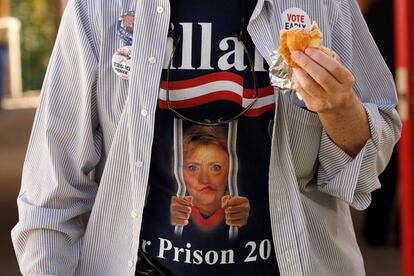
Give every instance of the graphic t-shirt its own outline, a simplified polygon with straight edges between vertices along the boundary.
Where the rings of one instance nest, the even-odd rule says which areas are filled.
[[[173,275],[226,275],[230,273],[237,275],[279,275],[274,249],[269,216],[268,173],[273,119],[275,107],[273,89],[270,85],[265,62],[254,46],[246,30],[241,43],[235,35],[240,33],[242,15],[249,19],[257,1],[221,0],[176,0],[171,3],[171,34],[177,41],[171,65],[167,71],[169,60],[174,47],[173,38],[169,38],[166,60],[161,81],[157,111],[147,199],[144,211],[140,239],[140,249],[156,264],[165,268]],[[238,115],[255,100],[254,105],[237,119],[221,125],[201,125],[181,118],[180,114],[196,122],[210,122],[225,121]],[[253,79],[252,65],[255,69],[257,96]]]

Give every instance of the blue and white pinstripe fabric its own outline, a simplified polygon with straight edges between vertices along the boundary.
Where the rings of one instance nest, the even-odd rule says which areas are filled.
[[[160,79],[166,47],[170,10],[170,0],[69,0],[44,84],[24,167],[22,188],[18,200],[20,221],[11,232],[21,271],[25,275],[134,275],[141,223],[141,217],[146,195],[154,127],[154,118]],[[400,131],[400,122],[395,109],[397,100],[392,78],[370,35],[354,0],[259,0],[249,24],[248,30],[259,52],[269,61],[270,51],[278,46],[278,33],[282,26],[280,16],[287,8],[296,7],[307,12],[312,20],[317,21],[324,35],[325,46],[330,47],[339,54],[343,63],[351,69],[357,80],[355,88],[368,114],[372,138],[353,160],[338,148],[327,136],[316,114],[297,107],[292,97],[275,93],[276,109],[270,166],[269,199],[274,245],[281,275],[289,276],[296,275],[364,275],[363,261],[354,235],[349,206],[363,210],[371,202],[370,192],[380,187],[376,175],[384,169]],[[119,16],[129,10],[136,10],[133,49],[133,67],[129,82],[117,78],[111,68],[111,58],[115,50],[123,45],[116,34],[116,23]],[[90,212],[88,226],[83,225],[81,215]]]

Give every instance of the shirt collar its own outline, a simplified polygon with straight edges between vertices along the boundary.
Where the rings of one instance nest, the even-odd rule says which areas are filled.
[[[250,19],[250,21],[254,20],[262,13],[264,9],[269,9],[272,13],[274,9],[274,4],[273,0],[258,0],[255,8]]]

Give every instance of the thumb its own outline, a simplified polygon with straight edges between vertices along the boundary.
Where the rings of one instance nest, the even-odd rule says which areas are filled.
[[[193,206],[193,196],[185,196],[184,199],[186,201],[192,206]]]
[[[225,209],[226,208],[227,208],[228,203],[231,198],[231,196],[230,195],[226,195],[222,197],[221,202],[221,208]]]
[[[228,202],[227,203],[228,206],[235,206],[240,205],[247,202],[248,201],[247,198],[239,196],[235,196],[235,197],[230,198]]]

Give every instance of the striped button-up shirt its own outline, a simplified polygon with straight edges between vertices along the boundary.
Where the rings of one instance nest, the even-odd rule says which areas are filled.
[[[25,162],[21,190],[18,198],[19,222],[11,233],[21,272],[25,275],[134,275],[136,265],[142,214],[147,191],[156,104],[167,45],[170,11],[170,0],[70,0],[64,15],[44,83]],[[393,80],[372,39],[354,0],[259,0],[248,24],[248,31],[258,51],[270,63],[270,52],[278,46],[279,30],[284,28],[282,13],[293,7],[301,10],[318,23],[323,33],[324,45],[338,53],[343,64],[352,71],[356,79],[355,89],[368,115],[371,138],[355,158],[351,158],[329,139],[316,114],[298,107],[293,96],[280,94],[276,89],[274,95],[276,105],[269,172],[269,204],[275,252],[281,275],[287,276],[312,275],[364,275],[363,260],[354,235],[349,206],[359,209],[365,209],[371,202],[370,192],[380,187],[377,176],[384,168],[400,133],[400,121],[395,109],[397,100]],[[120,15],[135,9],[135,23],[132,47],[132,65],[129,81],[122,80],[113,73],[111,66],[112,54],[124,44],[117,35],[117,21]],[[82,215],[89,213],[88,224],[83,223]]]

